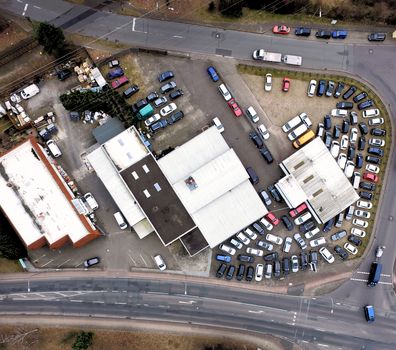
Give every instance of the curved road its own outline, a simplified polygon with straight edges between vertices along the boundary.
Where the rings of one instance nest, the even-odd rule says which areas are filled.
[[[396,83],[395,56],[396,50],[394,45],[342,43],[291,38],[283,38],[243,32],[222,30],[218,28],[146,19],[138,19],[99,11],[57,0],[33,0],[28,3],[9,0],[0,0],[0,7],[17,15],[23,15],[35,20],[48,21],[68,31],[94,37],[99,37],[109,40],[115,40],[136,46],[210,55],[220,55],[244,60],[248,60],[253,49],[263,46],[266,50],[304,56],[303,68],[308,69],[338,71],[357,76],[374,86],[391,112],[391,119],[396,119],[392,112],[396,110]],[[396,218],[395,192],[391,181],[396,178],[396,155],[393,151],[388,168],[388,184],[384,193],[380,211],[377,215],[377,224],[374,242],[358,270],[362,273],[356,279],[345,283],[329,296],[353,305],[373,304],[384,312],[396,312],[395,295],[391,285],[379,285],[374,289],[367,288],[362,281],[371,263],[374,256],[374,249],[378,244],[387,246],[382,259],[384,274],[393,276],[393,266],[396,256],[394,227],[394,218]],[[385,331],[392,327],[384,322],[383,327],[378,327],[379,321],[374,328]],[[342,320],[349,320],[349,313],[343,313]],[[246,315],[246,320],[255,318],[253,313]],[[367,329],[362,324],[361,314],[358,328]],[[277,296],[269,296],[265,299],[277,298]],[[377,339],[383,338],[376,332]],[[356,316],[358,311],[351,314]]]

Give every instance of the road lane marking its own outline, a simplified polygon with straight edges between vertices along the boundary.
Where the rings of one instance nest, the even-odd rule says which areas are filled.
[[[258,314],[265,312],[262,310],[248,310],[249,313],[253,313]]]
[[[388,274],[381,274],[382,277],[392,277]]]
[[[80,300],[70,300],[70,302],[79,302],[80,303],[84,301]]]
[[[104,301],[92,301],[92,303],[95,303],[104,304]]]
[[[327,347],[329,347],[329,345],[325,344],[318,343],[318,346]]]
[[[167,295],[168,293],[161,292],[157,292],[153,291],[155,292],[148,291],[147,294],[152,294],[163,295]]]
[[[124,302],[115,302],[115,304],[120,305],[125,305],[128,303]]]
[[[27,9],[29,5],[30,4],[26,3],[23,11],[22,16],[25,16]]]
[[[356,273],[361,274],[367,274],[368,276],[369,272],[361,271],[356,271]]]
[[[390,282],[382,282],[380,281],[377,283],[387,285],[392,285],[392,283]]]
[[[181,304],[187,304],[191,305],[197,302],[195,301],[192,300],[188,301],[177,301]],[[146,307],[146,304],[145,305]]]
[[[41,9],[41,7],[34,5],[32,6],[37,9]]]
[[[178,35],[174,35],[173,38],[178,38],[182,39],[185,37]]]
[[[133,18],[132,27],[132,28],[133,33],[135,30],[136,18]]]
[[[353,281],[366,282],[366,283],[369,281],[362,279],[355,278],[351,278],[349,279]]]

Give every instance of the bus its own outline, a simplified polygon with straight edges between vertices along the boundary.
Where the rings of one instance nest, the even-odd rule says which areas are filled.
[[[315,133],[311,130],[310,130],[304,134],[295,141],[293,143],[293,148],[294,146],[297,150],[299,148],[310,141],[315,137]]]

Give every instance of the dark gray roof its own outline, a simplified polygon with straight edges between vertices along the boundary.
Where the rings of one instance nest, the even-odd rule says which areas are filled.
[[[191,231],[182,237],[181,236],[180,240],[190,256],[193,256],[209,246],[208,242],[206,240],[201,232],[198,228],[196,228]]]
[[[107,122],[102,125],[95,128],[92,132],[94,137],[98,143],[102,145],[103,144],[125,130],[125,128],[122,122],[117,118],[110,118]]]

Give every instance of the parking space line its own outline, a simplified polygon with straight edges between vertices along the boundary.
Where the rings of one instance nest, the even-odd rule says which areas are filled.
[[[135,266],[137,266],[136,261],[131,257],[132,256],[128,254],[129,257]]]
[[[125,305],[128,303],[124,302],[116,302],[113,304],[120,305]]]
[[[148,267],[148,266],[141,253],[140,256],[146,267]]]
[[[356,271],[356,273],[360,274],[364,274],[368,275],[369,273],[370,272],[360,271]]]
[[[92,303],[104,304],[104,301],[92,301]]]
[[[73,267],[77,267],[83,264],[83,262],[81,262],[79,263]]]
[[[56,259],[53,259],[49,261],[45,264],[39,267],[45,267],[46,266],[55,260]]]
[[[362,279],[354,278],[350,278],[350,280],[355,281],[363,282],[367,283],[369,281]]]
[[[43,254],[42,256],[35,259],[34,262],[35,263],[36,263],[42,258],[46,256],[46,254]]]
[[[384,282],[380,281],[377,283],[387,285],[392,285],[392,283],[390,282]]]
[[[71,260],[71,258],[67,260],[57,266],[58,268],[65,264]]]
[[[392,277],[388,274],[381,274],[382,277]]]

